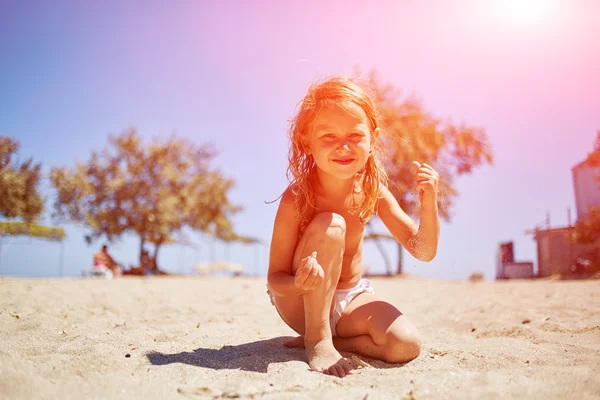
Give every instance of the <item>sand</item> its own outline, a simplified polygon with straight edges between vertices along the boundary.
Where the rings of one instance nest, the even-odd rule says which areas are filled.
[[[422,335],[422,355],[406,365],[391,365],[361,357],[369,366],[358,369],[355,375],[341,379],[309,371],[302,349],[286,349],[281,344],[294,333],[281,321],[265,294],[265,280],[256,278],[130,277],[112,280],[0,278],[0,399],[124,398],[163,399],[212,398],[297,399],[305,398],[358,399],[575,399],[600,398],[600,281],[447,282],[413,278],[372,279],[377,293],[400,308],[416,325]]]

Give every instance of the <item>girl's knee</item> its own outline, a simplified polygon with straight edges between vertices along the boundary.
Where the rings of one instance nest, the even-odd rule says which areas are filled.
[[[346,226],[346,220],[339,214],[328,212],[323,212],[316,215],[311,221],[307,228],[310,233],[325,237],[326,238],[334,240],[345,240]]]
[[[386,336],[386,344],[385,361],[389,363],[406,363],[418,357],[421,350],[421,345],[420,340],[417,334],[412,332],[398,332],[390,331]]]

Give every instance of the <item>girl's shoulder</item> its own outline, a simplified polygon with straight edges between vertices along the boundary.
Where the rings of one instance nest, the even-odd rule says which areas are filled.
[[[294,203],[296,200],[298,196],[298,189],[297,185],[295,183],[288,185],[288,186],[284,191],[281,196],[281,202],[290,203]]]
[[[393,196],[386,183],[380,181],[379,183],[377,197],[375,201],[374,212],[376,214],[378,214],[379,210],[381,204],[390,200],[390,195],[393,199]]]
[[[298,209],[299,201],[303,198],[298,188],[295,184],[290,184],[284,191],[281,196],[280,207],[284,207],[294,209],[296,212]]]

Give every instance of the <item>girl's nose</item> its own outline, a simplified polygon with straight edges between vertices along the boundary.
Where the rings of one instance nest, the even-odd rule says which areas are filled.
[[[344,152],[349,151],[349,146],[344,142],[340,142],[337,147],[337,152]]]

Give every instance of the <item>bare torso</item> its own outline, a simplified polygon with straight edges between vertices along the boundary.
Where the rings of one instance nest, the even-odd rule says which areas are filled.
[[[106,258],[106,254],[102,252],[99,252],[95,254],[94,259],[94,265],[101,265],[108,266],[109,262],[107,256]]]
[[[109,254],[102,251],[99,252],[94,255],[94,265],[104,265],[109,268],[113,268],[115,264],[116,264],[112,258]]]

